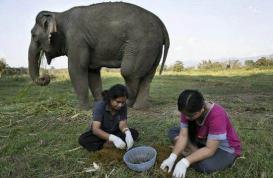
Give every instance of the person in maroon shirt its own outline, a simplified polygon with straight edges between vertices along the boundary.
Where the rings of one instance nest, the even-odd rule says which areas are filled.
[[[240,156],[241,150],[241,146],[240,141],[234,129],[228,116],[223,107],[215,103],[205,101],[203,96],[198,90],[185,90],[180,95],[178,99],[178,109],[181,113],[180,122],[180,128],[174,128],[170,129],[169,134],[170,139],[176,143],[171,154],[161,165],[161,169],[166,170],[168,167],[168,172],[171,172],[173,166],[178,155],[184,151],[187,146],[189,152],[186,156],[177,163],[173,172],[173,177],[180,178],[185,176],[187,168],[191,165],[197,171],[210,173],[216,171],[229,167],[234,163],[236,157]]]

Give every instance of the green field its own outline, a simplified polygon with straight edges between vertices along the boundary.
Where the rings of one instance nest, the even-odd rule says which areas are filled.
[[[66,73],[53,73],[56,77],[51,82],[49,86],[41,87],[34,85],[27,76],[1,76],[0,81],[0,177],[28,177],[96,177],[100,178],[109,177],[123,178],[136,177],[171,177],[159,170],[160,162],[170,154],[169,144],[171,144],[166,135],[169,128],[180,124],[176,104],[177,97],[182,90],[190,88],[199,89],[207,99],[218,103],[225,107],[229,114],[241,140],[243,149],[242,157],[238,159],[232,168],[211,174],[200,174],[189,167],[186,177],[217,177],[221,178],[242,177],[256,177],[269,178],[273,177],[273,75],[273,69],[250,69],[240,69],[236,70],[210,71],[193,70],[176,73],[165,73],[161,76],[155,76],[151,86],[151,107],[144,111],[129,109],[128,116],[129,125],[137,129],[140,133],[140,139],[135,145],[153,145],[158,151],[158,159],[156,165],[148,171],[143,173],[136,173],[128,169],[121,159],[124,152],[106,149],[95,153],[90,153],[78,146],[78,136],[84,132],[91,118],[91,111],[83,111],[76,109],[77,99]],[[107,88],[116,83],[125,83],[119,74],[111,72],[102,72],[104,88]],[[84,168],[88,168],[94,160],[101,167],[98,171],[90,173],[84,172]]]

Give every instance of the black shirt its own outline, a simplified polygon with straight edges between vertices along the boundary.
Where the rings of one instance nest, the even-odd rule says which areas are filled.
[[[99,101],[95,102],[93,110],[93,121],[97,121],[101,122],[101,129],[106,132],[109,133],[113,133],[119,129],[119,122],[122,120],[126,120],[127,118],[127,106],[126,104],[119,110],[113,115],[112,114],[109,106],[103,101]]]

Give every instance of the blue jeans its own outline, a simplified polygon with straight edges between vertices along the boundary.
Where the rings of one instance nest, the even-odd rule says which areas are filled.
[[[220,149],[218,148],[213,156],[198,162],[191,165],[196,171],[206,173],[211,173],[217,171],[222,170],[226,168],[231,167],[234,162],[236,158],[236,156],[235,155],[228,152]],[[180,127],[174,127],[176,128],[171,128],[168,133],[170,140],[174,142],[174,138],[179,135],[180,129]],[[193,144],[198,146],[199,147],[203,147],[199,145],[201,144],[196,143],[193,143]]]

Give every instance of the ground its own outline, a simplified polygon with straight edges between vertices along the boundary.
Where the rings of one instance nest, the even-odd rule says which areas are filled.
[[[105,149],[95,153],[90,153],[78,146],[78,136],[85,131],[91,118],[91,111],[82,111],[75,108],[77,100],[66,71],[51,73],[56,76],[47,87],[40,87],[33,84],[27,76],[1,76],[0,81],[0,177],[115,177],[119,178],[138,177],[149,178],[170,176],[159,169],[160,163],[172,152],[169,147],[171,143],[167,137],[167,130],[171,127],[179,125],[179,114],[177,110],[176,101],[179,94],[183,89],[191,88],[198,89],[203,93],[206,99],[220,104],[225,107],[230,116],[242,142],[243,151],[241,156],[232,168],[211,174],[200,174],[189,167],[186,177],[217,177],[221,178],[240,177],[273,177],[273,144],[272,140],[273,136],[273,69],[246,69],[234,70],[230,69],[222,71],[208,71],[192,70],[179,73],[164,73],[160,76],[156,75],[151,86],[151,108],[144,110],[128,109],[129,125],[137,129],[140,133],[140,138],[136,145],[149,145],[155,147],[158,152],[157,161],[154,167],[145,173],[137,173],[128,169],[121,159],[125,151],[110,149]],[[103,72],[103,79],[104,89],[114,84],[125,83],[117,72]],[[90,173],[84,172],[94,161],[101,167],[96,172]]]

